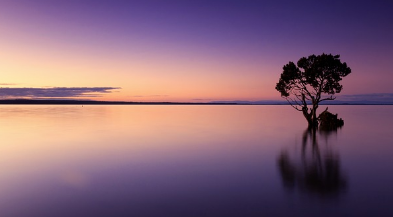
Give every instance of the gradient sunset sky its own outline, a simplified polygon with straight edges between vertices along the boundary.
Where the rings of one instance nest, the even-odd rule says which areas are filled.
[[[9,90],[0,94],[0,98],[20,97],[87,98],[99,100],[144,101],[178,101],[201,102],[235,100],[275,100],[281,97],[275,88],[284,64],[312,54],[332,53],[341,55],[341,59],[352,69],[352,73],[344,79],[342,95],[372,97],[384,94],[393,97],[393,74],[391,65],[393,61],[393,1],[325,1],[203,0],[131,0],[127,1],[105,0],[0,0],[0,88]]]

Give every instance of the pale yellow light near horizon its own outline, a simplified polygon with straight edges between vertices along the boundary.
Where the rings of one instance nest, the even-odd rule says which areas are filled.
[[[198,56],[186,57],[176,53],[155,52],[154,48],[150,52],[139,54],[135,52],[112,49],[92,47],[81,45],[62,44],[52,40],[45,41],[32,37],[33,43],[26,39],[28,35],[15,42],[10,39],[2,42],[2,51],[0,55],[0,83],[13,83],[12,87],[115,87],[122,88],[95,99],[104,100],[145,101],[192,101],[197,99],[201,101],[220,100],[253,100],[268,99],[277,95],[274,89],[275,79],[265,76],[264,71],[273,70],[261,64],[251,64],[244,62],[228,61],[220,57],[213,58]]]

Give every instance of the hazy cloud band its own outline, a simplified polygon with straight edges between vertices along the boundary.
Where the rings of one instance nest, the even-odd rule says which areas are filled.
[[[386,101],[390,102],[393,101],[393,93],[371,93],[369,94],[359,94],[347,95],[343,95],[339,96],[340,101],[341,100],[352,101],[366,101],[364,100],[371,101]]]
[[[0,97],[4,98],[21,97],[29,97],[33,98],[44,97],[54,97],[58,98],[69,97],[98,97],[102,95],[107,93],[111,93],[112,91],[118,89],[122,89],[117,87],[62,87],[40,88],[10,88],[0,88]]]

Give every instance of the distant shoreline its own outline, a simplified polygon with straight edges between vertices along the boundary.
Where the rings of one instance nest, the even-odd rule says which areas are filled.
[[[104,101],[82,100],[38,100],[18,99],[14,99],[16,100],[10,99],[12,100],[0,100],[0,105],[240,105],[237,103],[203,103],[181,102],[136,102],[116,101]]]
[[[235,102],[237,101],[231,102],[224,102],[226,101],[218,102],[208,102],[204,103],[192,102],[137,102],[115,101],[104,101],[82,100],[41,100],[19,99],[8,99],[4,100],[0,100],[0,105],[290,105],[285,102],[250,102],[245,101]],[[393,105],[393,103],[369,102],[333,102],[329,103],[322,103],[319,105]]]

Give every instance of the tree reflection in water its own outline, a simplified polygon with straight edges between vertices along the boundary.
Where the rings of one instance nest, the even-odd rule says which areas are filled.
[[[336,196],[344,190],[346,190],[347,182],[341,171],[338,154],[332,151],[332,150],[328,143],[330,137],[336,133],[336,131],[329,131],[307,130],[303,133],[301,153],[296,152],[294,158],[291,158],[289,152],[284,150],[281,152],[277,160],[280,173],[285,187],[289,189],[298,189],[302,192],[318,195],[323,197],[328,196]],[[320,136],[327,142],[323,149],[318,145],[321,139]]]

